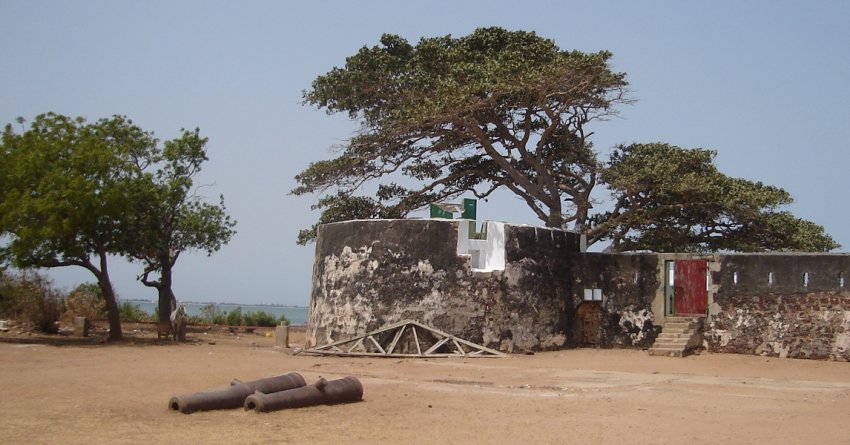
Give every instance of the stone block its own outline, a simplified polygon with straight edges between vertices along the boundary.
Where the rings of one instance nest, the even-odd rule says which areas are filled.
[[[74,335],[78,337],[88,337],[90,328],[90,321],[85,317],[75,317],[73,327]]]

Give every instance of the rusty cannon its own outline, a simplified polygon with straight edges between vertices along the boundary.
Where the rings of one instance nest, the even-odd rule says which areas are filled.
[[[169,402],[169,409],[187,414],[197,411],[237,408],[244,405],[245,399],[255,392],[266,393],[275,393],[305,386],[306,382],[300,374],[295,372],[247,382],[242,382],[236,379],[231,382],[231,387],[202,392],[173,396]]]
[[[304,407],[325,404],[333,404],[355,402],[362,400],[363,394],[363,386],[357,378],[351,376],[336,380],[328,380],[321,378],[314,384],[274,393],[257,392],[247,397],[244,403],[244,409],[259,412],[266,412],[284,409]]]

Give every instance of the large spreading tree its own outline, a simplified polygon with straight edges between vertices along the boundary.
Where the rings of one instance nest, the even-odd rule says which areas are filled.
[[[662,143],[617,146],[600,175],[601,182],[611,191],[612,209],[592,215],[587,232],[589,242],[609,240],[614,251],[646,249],[663,252],[688,251],[768,251],[787,250],[824,252],[840,247],[819,225],[796,217],[780,209],[792,202],[791,194],[780,188],[725,175],[712,163],[716,153],[710,150],[681,148]]]
[[[713,151],[688,150],[663,144],[636,144],[615,150],[609,161],[600,160],[591,143],[591,125],[617,113],[617,107],[631,102],[625,74],[611,69],[609,52],[588,53],[562,50],[552,41],[528,32],[483,27],[464,37],[423,38],[415,46],[397,35],[383,35],[379,45],[364,48],[346,60],[345,65],[318,77],[304,94],[305,103],[333,113],[347,113],[361,127],[333,158],[312,163],[298,175],[294,194],[323,193],[314,208],[323,210],[319,223],[355,218],[400,217],[430,204],[469,194],[484,199],[500,188],[518,195],[546,226],[569,228],[586,233],[589,243],[610,240],[614,249],[699,250],[829,250],[838,246],[819,226],[778,210],[792,199],[781,189],[723,175],[713,166]],[[600,185],[610,190],[613,203],[601,212],[594,210],[593,189]],[[299,233],[299,244],[314,239],[316,225]],[[377,182],[373,196],[363,194],[364,187]],[[691,176],[676,175],[676,169],[693,169]]]

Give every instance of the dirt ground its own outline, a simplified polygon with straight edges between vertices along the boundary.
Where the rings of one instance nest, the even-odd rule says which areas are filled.
[[[0,335],[0,443],[127,444],[151,443],[258,444],[274,443],[417,444],[517,443],[550,444],[718,444],[759,443],[782,444],[850,444],[850,363],[779,359],[739,355],[705,354],[679,359],[648,356],[645,351],[580,349],[503,358],[392,359],[297,356],[273,347],[275,341],[262,330],[252,333],[193,329],[186,344],[158,341],[146,325],[125,326],[128,341],[106,345],[97,338],[82,340]],[[301,373],[310,383],[321,376],[329,379],[352,375],[362,380],[365,401],[347,405],[323,406],[261,414],[236,409],[183,415],[167,408],[172,395],[226,387],[232,378],[250,380],[293,371]],[[295,346],[304,338],[297,331],[292,340]]]

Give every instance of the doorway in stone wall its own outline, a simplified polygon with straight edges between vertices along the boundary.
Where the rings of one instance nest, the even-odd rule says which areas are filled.
[[[583,302],[576,308],[577,334],[577,342],[579,346],[599,346],[601,337],[601,325],[603,317],[603,311],[600,302]]]
[[[706,314],[707,308],[707,272],[708,268],[706,260],[676,260],[672,274],[670,282],[673,289],[673,314],[679,316],[702,316]]]

